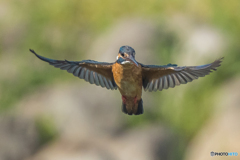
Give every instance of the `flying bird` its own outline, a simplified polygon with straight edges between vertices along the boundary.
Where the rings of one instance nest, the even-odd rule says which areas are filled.
[[[174,88],[176,85],[185,84],[194,80],[209,74],[213,70],[220,66],[223,58],[216,60],[212,63],[204,65],[196,66],[177,66],[176,64],[158,65],[145,65],[140,63],[135,60],[135,51],[132,47],[128,46],[122,46],[119,51],[117,56],[117,60],[113,63],[99,62],[92,60],[73,61],[63,60],[57,60],[46,58],[37,54],[34,50],[30,49],[30,51],[34,54],[40,59],[50,64],[57,68],[59,68],[73,74],[73,75],[90,83],[105,88],[113,90],[119,89],[122,96],[122,112],[123,112],[129,115],[138,115],[143,114],[143,102],[141,97],[142,93],[142,87],[146,91],[162,91],[163,89]]]

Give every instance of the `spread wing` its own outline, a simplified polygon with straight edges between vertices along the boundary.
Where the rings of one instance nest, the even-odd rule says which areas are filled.
[[[117,86],[113,78],[112,69],[112,64],[114,63],[99,62],[91,60],[76,61],[58,60],[49,59],[39,55],[33,50],[30,49],[31,52],[35,54],[38,58],[46,62],[47,62],[57,68],[59,68],[63,70],[67,70],[68,72],[73,74],[75,76],[85,80],[86,81],[92,84],[96,84],[98,86],[105,87],[112,90],[117,89]]]
[[[143,82],[143,86],[146,92],[147,91],[155,91],[164,89],[168,89],[169,87],[174,88],[176,85],[185,84],[194,80],[194,79],[198,79],[198,77],[203,77],[213,71],[210,70],[216,70],[216,68],[220,66],[223,58],[221,58],[209,64],[197,66],[187,66],[179,67],[175,64],[169,64],[164,66],[150,65],[145,65],[141,64],[142,68]]]

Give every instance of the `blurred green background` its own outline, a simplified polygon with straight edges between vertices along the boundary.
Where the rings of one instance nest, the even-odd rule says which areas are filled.
[[[167,1],[159,0],[138,1],[134,0],[130,1],[122,0],[67,0],[38,1],[24,0],[17,1],[13,0],[7,1],[0,1],[0,60],[1,64],[0,91],[0,112],[2,116],[15,111],[20,101],[30,95],[37,93],[39,89],[45,86],[49,88],[55,84],[60,84],[79,83],[79,91],[84,86],[86,91],[90,84],[76,78],[66,72],[54,68],[45,63],[41,62],[28,51],[31,48],[41,55],[55,59],[80,60],[89,58],[94,59],[94,56],[89,57],[88,54],[93,45],[95,39],[109,32],[114,25],[125,19],[139,19],[154,22],[156,33],[154,38],[151,43],[150,47],[154,53],[149,55],[157,58],[152,63],[162,64],[175,63],[181,66],[188,65],[202,65],[199,63],[209,63],[221,57],[225,57],[221,67],[215,72],[206,77],[188,84],[160,92],[143,94],[152,98],[143,98],[144,106],[152,105],[151,109],[145,108],[145,112],[142,116],[122,117],[123,124],[123,128],[128,130],[153,124],[160,124],[168,128],[178,137],[172,155],[169,159],[184,159],[184,155],[189,143],[193,138],[208,121],[216,110],[216,99],[220,91],[222,86],[239,75],[240,62],[240,2],[237,0],[228,1],[220,0],[192,0],[188,1],[172,0]],[[194,26],[209,26],[215,31],[221,35],[224,48],[213,56],[201,57],[203,60],[195,64],[195,60],[186,64],[182,61],[176,59],[184,59],[183,54],[178,54],[184,52],[185,42],[184,35],[181,35],[181,26],[177,31],[178,26],[171,26],[171,19],[178,16],[187,17]],[[40,142],[41,146],[57,138],[58,132],[51,119],[44,117],[36,118],[36,126],[40,135]],[[119,48],[116,48],[116,52],[112,54],[111,60],[114,61]],[[135,48],[137,53],[136,58],[138,61],[139,52],[139,48]],[[117,100],[115,108],[121,105]],[[114,93],[117,98],[121,98],[118,93]],[[107,101],[107,98],[101,101]],[[106,91],[110,94],[111,91]]]

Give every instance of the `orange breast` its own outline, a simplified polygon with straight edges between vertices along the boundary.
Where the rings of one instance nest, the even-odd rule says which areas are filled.
[[[137,99],[141,99],[142,87],[142,72],[140,64],[138,67],[134,65],[131,64],[127,65],[123,65],[116,63],[112,66],[113,77],[122,95],[129,97],[136,97],[137,95]]]

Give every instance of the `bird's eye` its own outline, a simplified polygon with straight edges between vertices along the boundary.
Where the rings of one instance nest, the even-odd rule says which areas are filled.
[[[124,57],[124,55],[125,54],[121,53],[121,56]]]

